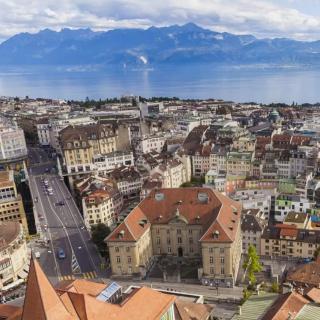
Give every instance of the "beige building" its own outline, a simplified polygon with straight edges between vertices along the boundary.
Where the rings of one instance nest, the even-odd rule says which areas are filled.
[[[27,264],[28,260],[28,254],[26,242],[25,240],[22,226],[17,222],[10,221],[6,222],[1,222],[0,225],[0,289],[5,290],[7,286],[9,286],[14,283],[20,279],[22,280],[26,278],[27,274],[24,270]]]
[[[231,176],[250,176],[251,174],[253,156],[251,152],[229,152],[227,158],[227,174]]]
[[[63,155],[64,163],[67,173],[80,173],[93,171],[95,168],[93,159],[95,155],[104,155],[116,151],[117,148],[116,143],[116,134],[111,126],[98,124],[78,126],[70,126],[64,129],[60,133],[60,139]]]
[[[272,227],[266,227],[261,237],[261,255],[272,256],[285,256],[289,257],[312,258],[316,249],[320,243],[320,231],[316,230],[298,229],[296,225],[277,224],[276,226]]]
[[[233,286],[238,272],[241,253],[241,232],[240,225],[241,205],[236,202],[209,188],[175,188],[154,190],[144,199],[106,239],[110,254],[111,266],[113,275],[120,276],[145,275],[155,257],[163,255],[202,260],[201,277],[203,283],[208,284],[213,280],[223,286]]]
[[[0,221],[6,222],[7,221],[16,221],[22,224],[25,232],[28,233],[28,227],[25,213],[21,196],[18,194],[14,180],[14,174],[12,170],[0,172]]]

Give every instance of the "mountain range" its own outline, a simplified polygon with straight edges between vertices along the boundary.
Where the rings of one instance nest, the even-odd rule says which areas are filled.
[[[181,26],[177,25],[166,27],[151,27],[147,29],[118,29],[102,32],[95,32],[89,29],[63,29],[58,32],[48,29],[43,30],[35,34],[21,33],[10,38],[0,44],[0,65],[113,65],[126,66],[168,64],[212,63],[225,64],[263,64],[288,65],[304,64],[313,65],[320,64],[320,41],[299,41],[285,38],[265,39],[259,39],[251,35],[236,35],[225,32],[221,33],[202,28],[192,23],[189,23]]]

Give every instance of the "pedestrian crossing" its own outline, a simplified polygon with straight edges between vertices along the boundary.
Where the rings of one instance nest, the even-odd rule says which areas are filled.
[[[91,271],[93,272],[88,272],[77,275],[78,276],[72,275],[66,275],[60,276],[58,277],[59,281],[74,280],[77,278],[88,279],[93,279],[97,278],[97,275],[95,271]]]

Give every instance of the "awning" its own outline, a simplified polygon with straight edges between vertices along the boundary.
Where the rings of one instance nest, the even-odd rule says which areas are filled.
[[[28,273],[24,270],[22,270],[18,273],[18,277],[21,279],[26,279],[28,277]]]

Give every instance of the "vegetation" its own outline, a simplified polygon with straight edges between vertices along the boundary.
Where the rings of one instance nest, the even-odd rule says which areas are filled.
[[[94,242],[98,249],[102,257],[108,257],[108,249],[106,244],[104,241],[105,238],[109,235],[111,231],[109,227],[102,223],[101,223],[92,227],[91,230],[92,241]]]
[[[245,301],[249,299],[249,298],[252,294],[252,290],[251,292],[248,288],[244,288],[243,291],[243,297],[241,303],[241,304],[245,303]]]
[[[319,257],[320,251],[320,246],[315,250],[314,254],[314,258],[315,260]]]
[[[271,291],[275,293],[279,293],[280,289],[279,284],[278,282],[273,282],[271,287]]]
[[[248,254],[245,260],[243,266],[244,271],[245,269],[245,275],[247,275],[251,286],[255,285],[256,281],[256,278],[255,273],[259,272],[263,269],[260,263],[260,259],[258,255],[257,254],[256,249],[254,246],[250,245],[248,250]]]

